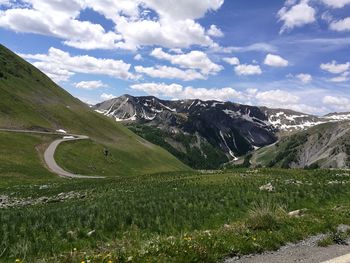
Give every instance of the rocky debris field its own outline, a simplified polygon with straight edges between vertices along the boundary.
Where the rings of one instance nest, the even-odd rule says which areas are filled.
[[[20,198],[14,197],[7,195],[0,195],[0,209],[3,209],[20,207],[36,205],[52,203],[63,202],[68,200],[77,199],[82,199],[86,197],[88,195],[84,192],[77,192],[72,191],[64,193],[64,192],[57,194],[58,195],[47,197],[49,196],[42,196],[38,198],[34,198],[30,197],[26,198]]]

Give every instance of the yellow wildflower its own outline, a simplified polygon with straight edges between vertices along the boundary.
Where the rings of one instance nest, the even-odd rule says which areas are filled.
[[[20,259],[16,259],[15,261],[16,263],[20,263],[21,262]]]
[[[184,239],[184,240],[189,241],[193,240],[191,239],[193,238],[185,236]]]

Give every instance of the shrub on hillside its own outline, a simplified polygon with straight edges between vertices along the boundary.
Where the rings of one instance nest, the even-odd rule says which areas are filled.
[[[274,230],[279,228],[280,223],[281,219],[287,215],[284,209],[278,206],[268,203],[255,203],[248,213],[248,217],[246,221],[246,226],[253,230]]]

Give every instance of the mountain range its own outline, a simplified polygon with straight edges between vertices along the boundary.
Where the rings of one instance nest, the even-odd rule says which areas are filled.
[[[281,141],[291,140],[295,134],[303,133],[313,127],[317,130],[327,124],[326,127],[336,127],[340,121],[342,123],[350,120],[350,113],[332,113],[321,117],[285,109],[273,109],[239,104],[230,102],[193,100],[180,100],[174,101],[162,100],[152,96],[138,97],[124,95],[98,104],[92,107],[95,111],[123,123],[136,133],[148,140],[165,148],[187,164],[195,168],[212,169],[217,168],[228,162],[236,162],[246,156],[256,152],[261,149]],[[288,164],[284,163],[284,167],[302,167],[312,165],[312,161],[317,162],[318,157],[328,155],[321,150],[313,159],[306,161],[297,161],[300,150],[295,150],[296,157]],[[336,167],[347,167],[347,163],[343,161],[330,164]],[[281,162],[270,162],[269,165],[281,165]],[[308,152],[308,146],[304,152]]]

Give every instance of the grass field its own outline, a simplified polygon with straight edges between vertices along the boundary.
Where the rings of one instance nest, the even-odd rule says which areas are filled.
[[[72,191],[84,194],[85,198],[9,209],[0,209],[1,228],[0,226],[0,262],[13,262],[17,258],[24,262],[80,262],[84,260],[92,262],[142,262],[216,262],[228,255],[239,255],[277,248],[288,241],[295,241],[316,233],[330,231],[340,223],[350,224],[350,176],[344,172],[330,171],[278,170],[237,170],[214,174],[200,174],[193,172],[178,172],[138,176],[134,175],[108,178],[104,180],[83,180],[75,181],[63,180],[47,182],[45,188],[39,187],[44,183],[1,185],[0,193],[8,195],[12,198],[26,197],[39,198],[43,196],[47,197]],[[285,212],[304,208],[308,209],[304,217],[290,219]],[[270,182],[275,187],[274,192],[260,191],[259,187]]]

